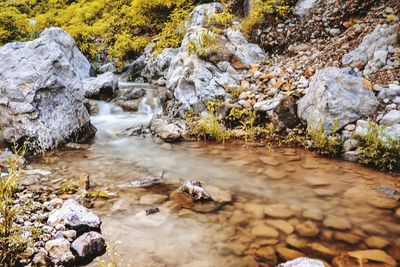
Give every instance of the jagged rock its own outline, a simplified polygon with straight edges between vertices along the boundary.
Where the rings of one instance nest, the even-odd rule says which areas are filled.
[[[67,240],[63,238],[58,238],[60,239],[49,240],[51,241],[46,242],[45,248],[52,262],[57,265],[57,264],[61,264],[63,266],[73,266],[75,261],[75,257],[74,256],[70,250],[70,244]]]
[[[99,67],[98,72],[98,73],[102,74],[107,72],[111,72],[113,73],[117,71],[117,68],[111,63],[107,63]]]
[[[82,141],[94,135],[95,129],[90,123],[89,115],[83,104],[82,87],[82,80],[91,77],[91,66],[88,61],[78,49],[73,39],[65,32],[59,28],[50,28],[43,31],[38,38],[32,41],[10,43],[0,47],[0,101],[0,135],[9,143],[26,137],[30,142],[30,148],[36,152],[42,150],[54,148],[71,139]]]
[[[393,124],[393,125],[382,128],[379,132],[379,139],[383,141],[385,141],[389,139],[389,138],[394,140],[398,138],[400,138],[400,124]],[[367,121],[363,120],[358,120],[355,132],[355,134],[361,136],[365,136],[369,133],[371,129],[371,125]]]
[[[172,58],[168,71],[165,77],[167,82],[166,87],[173,92],[175,98],[183,110],[193,106],[196,110],[201,111],[205,109],[204,101],[213,100],[226,95],[225,86],[234,85],[238,85],[240,77],[235,68],[239,69],[248,68],[250,64],[257,64],[267,58],[261,48],[256,45],[248,43],[240,32],[232,29],[223,30],[222,34],[218,35],[209,30],[206,22],[210,16],[223,11],[223,6],[217,3],[198,5],[190,15],[186,23],[188,30],[183,39],[181,46],[177,51],[176,56]],[[204,53],[200,56],[190,51],[190,44],[196,43],[201,44],[203,34],[211,36],[216,40],[215,48],[206,47]]]
[[[47,266],[49,265],[51,261],[46,250],[42,248],[42,249],[39,250],[38,253],[35,254],[32,260],[32,265],[35,266]]]
[[[88,261],[96,257],[104,254],[106,250],[106,244],[104,239],[102,235],[98,232],[90,231],[92,232],[85,233],[80,236],[76,239],[74,241],[71,245],[72,248],[80,260]]]
[[[206,26],[208,19],[212,16],[216,14],[221,13],[224,11],[224,6],[220,3],[211,3],[207,4],[199,5],[189,14],[189,16],[186,22],[185,21],[185,26],[188,28],[199,26],[202,27]]]
[[[388,102],[395,99],[395,98],[400,96],[400,85],[394,84],[389,84],[388,88],[384,88],[383,91],[382,89],[378,95],[378,97],[379,99],[385,102]]]
[[[149,81],[158,79],[164,77],[170,65],[171,60],[177,55],[178,51],[178,49],[174,48],[168,48],[164,49],[161,53],[154,58],[153,58],[150,44],[146,49],[147,50],[151,50],[146,52],[145,51],[146,59],[146,64],[143,69],[141,75],[149,80]]]
[[[145,55],[143,55],[141,56],[132,62],[127,65],[121,70],[120,77],[121,80],[130,81],[134,80],[141,75],[141,73],[146,64],[146,59]]]
[[[342,68],[328,67],[317,72],[312,78],[308,89],[308,93],[298,102],[298,114],[301,119],[307,122],[307,126],[318,129],[322,127],[328,131],[332,131],[333,127],[338,124],[339,129],[350,123],[354,122],[363,117],[367,117],[375,113],[379,105],[379,102],[373,93],[369,91],[359,73],[350,68]]]
[[[102,222],[99,217],[81,205],[75,200],[76,199],[71,198],[64,202],[63,206],[59,209],[53,210],[50,214],[48,220],[48,224],[51,225],[63,224],[69,229],[76,230],[79,234],[88,230],[88,229],[99,230]]]
[[[325,266],[323,262],[322,261],[308,258],[302,257],[303,258],[298,258],[294,260],[278,265],[277,267],[323,267]]]
[[[380,24],[369,34],[365,36],[361,44],[354,50],[344,55],[342,59],[342,65],[347,66],[356,67],[360,69],[364,68],[363,75],[369,75],[375,72],[385,65],[387,60],[388,54],[388,47],[396,44],[397,40],[397,34],[398,24]]]
[[[84,95],[87,98],[96,99],[100,100],[112,98],[116,94],[118,90],[118,79],[112,72],[108,72],[95,77],[88,78],[84,80],[83,79]]]
[[[94,115],[98,114],[99,110],[99,106],[98,106],[97,102],[93,101],[94,100],[85,99],[83,103],[85,107],[89,113],[89,114],[93,116]]]
[[[297,113],[297,106],[296,101],[293,97],[289,96],[283,96],[279,101],[277,105],[271,110],[267,112],[268,116],[272,123],[274,123],[279,129],[292,128],[294,127],[300,122]]]
[[[168,117],[153,117],[150,123],[150,129],[153,135],[158,137],[167,142],[174,142],[178,141],[183,138],[187,135],[186,124],[183,120],[167,118]]]
[[[398,110],[392,110],[383,116],[384,117],[380,120],[380,124],[386,125],[387,126],[391,126],[396,124],[400,124],[400,111]]]
[[[145,90],[142,88],[132,88],[134,89],[129,89],[125,91],[124,92],[122,96],[125,99],[129,100],[133,100],[138,99],[144,96],[145,94]]]
[[[183,193],[188,195],[193,198],[192,199],[196,201],[201,200],[207,200],[211,199],[211,197],[209,193],[203,188],[201,183],[199,181],[187,180],[189,181],[184,181],[180,186],[178,190],[178,192]]]

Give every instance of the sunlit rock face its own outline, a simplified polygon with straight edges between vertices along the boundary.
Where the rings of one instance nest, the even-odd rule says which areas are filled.
[[[0,47],[0,99],[0,135],[8,142],[25,139],[29,140],[31,148],[36,151],[54,148],[69,140],[80,141],[94,134],[95,129],[90,123],[89,115],[83,104],[82,80],[91,77],[91,66],[85,56],[80,52],[72,38],[65,32],[59,28],[49,28],[42,32],[38,38],[32,41],[10,43]]]
[[[163,77],[166,81],[166,87],[171,91],[181,110],[187,109],[191,107],[201,112],[205,107],[204,102],[226,96],[226,86],[238,85],[241,78],[239,71],[250,68],[250,65],[260,63],[266,59],[266,55],[259,46],[248,42],[240,31],[233,28],[226,28],[217,33],[211,29],[214,25],[209,25],[210,18],[224,12],[224,6],[219,3],[210,3],[197,6],[191,13],[185,24],[187,32],[183,39],[181,46],[175,49],[166,49],[159,55],[155,58],[148,57],[147,63],[141,74],[149,80],[154,80]],[[192,51],[191,47],[194,43],[203,51]],[[208,38],[212,39],[212,45],[207,45],[204,38]],[[145,52],[145,55],[150,54]]]

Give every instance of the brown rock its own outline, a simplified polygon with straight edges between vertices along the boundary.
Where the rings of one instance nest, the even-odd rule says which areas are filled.
[[[253,227],[250,233],[256,237],[265,238],[276,238],[279,236],[279,232],[274,228],[266,225],[264,223],[260,223]]]
[[[400,219],[400,208],[398,208],[395,213],[395,217],[399,219]]]
[[[311,221],[306,221],[297,225],[296,226],[296,231],[300,236],[305,237],[314,237],[318,235],[319,231],[319,230],[315,223]]]
[[[289,218],[293,216],[293,213],[287,205],[281,204],[273,204],[264,207],[264,211],[265,215],[276,218],[283,218],[281,219]]]
[[[343,232],[335,231],[333,237],[337,240],[345,242],[351,244],[355,244],[359,243],[361,238],[357,235],[351,233],[347,233]]]
[[[362,260],[363,259],[385,263],[390,265],[391,266],[396,266],[396,261],[390,256],[385,252],[381,250],[376,249],[374,250],[363,250],[348,252],[349,256]]]
[[[290,224],[287,222],[283,220],[278,220],[280,219],[275,220],[269,219],[271,220],[266,220],[265,223],[283,232],[288,235],[289,235],[294,232],[294,227]]]
[[[277,258],[274,249],[271,247],[263,247],[259,249],[258,249],[255,254],[258,260],[266,263],[270,265],[274,266],[278,263]]]
[[[351,229],[351,224],[347,219],[333,216],[329,216],[323,221],[323,225],[326,227],[328,227],[340,230],[346,230]]]
[[[296,250],[291,249],[284,247],[277,247],[277,252],[281,259],[286,260],[284,261],[289,261],[300,257],[304,257],[305,256],[303,253]]]
[[[313,211],[304,211],[302,215],[303,217],[307,219],[319,221],[323,220],[323,214],[321,212]]]
[[[264,217],[264,206],[260,204],[252,203],[246,203],[244,207],[244,211],[251,214],[254,218],[259,219],[265,218]]]
[[[279,166],[281,164],[280,161],[278,161],[275,157],[269,156],[262,156],[264,157],[259,157],[259,158],[264,164],[275,167]]]
[[[312,243],[307,245],[302,249],[306,254],[307,256],[326,259],[330,259],[338,255],[339,254],[338,251],[335,250],[318,243],[314,242]]]
[[[256,260],[255,260],[253,256],[247,255],[249,256],[243,257],[241,261],[241,265],[239,266],[248,267],[258,267],[259,265]]]
[[[286,243],[292,247],[300,249],[304,248],[307,244],[307,241],[304,240],[300,238],[296,235],[291,235],[287,237],[286,242]]]
[[[279,180],[284,178],[287,177],[287,173],[285,171],[277,169],[269,168],[265,170],[264,173],[266,175],[270,178],[274,180]]]
[[[389,245],[390,243],[389,241],[383,238],[376,236],[371,236],[364,240],[364,241],[366,245],[370,248],[374,248],[381,249]]]

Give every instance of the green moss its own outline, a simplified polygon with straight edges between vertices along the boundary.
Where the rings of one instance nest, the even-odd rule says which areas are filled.
[[[361,163],[368,166],[375,167],[381,170],[386,171],[393,171],[400,172],[400,138],[394,139],[388,137],[385,131],[385,127],[380,126],[373,122],[370,122],[369,125],[368,133],[362,136],[358,135],[356,137],[359,142],[359,146],[357,150],[361,160]]]
[[[211,31],[207,30],[203,30],[200,35],[198,39],[191,39],[187,44],[187,49],[189,54],[194,54],[204,58],[216,51],[217,47],[217,36]]]

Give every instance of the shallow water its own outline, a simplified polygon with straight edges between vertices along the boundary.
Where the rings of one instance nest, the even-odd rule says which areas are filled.
[[[80,173],[89,172],[93,190],[107,191],[117,196],[104,200],[96,200],[94,209],[103,219],[102,229],[111,244],[116,244],[116,250],[125,266],[258,266],[272,266],[293,256],[281,252],[268,257],[263,248],[273,247],[277,252],[284,246],[312,257],[316,257],[330,262],[335,255],[347,251],[372,248],[378,245],[367,239],[372,236],[378,237],[383,250],[400,263],[400,218],[395,218],[394,212],[399,203],[395,195],[381,193],[385,188],[400,189],[400,181],[398,176],[382,173],[338,160],[326,159],[301,149],[285,148],[267,148],[239,142],[220,144],[193,142],[174,144],[161,143],[150,137],[127,137],[120,134],[123,130],[138,124],[147,124],[153,114],[161,111],[153,95],[149,95],[138,113],[130,114],[119,111],[114,115],[110,104],[100,103],[100,114],[92,118],[93,123],[99,130],[96,139],[89,149],[80,151],[56,151],[37,159],[32,166],[39,168],[49,168],[47,164],[51,161],[52,179],[45,183],[53,185],[52,181],[62,178],[79,179]],[[200,180],[205,186],[216,186],[230,193],[233,198],[231,202],[212,212],[198,212],[182,207],[171,198],[171,194],[178,186],[180,182],[188,179]],[[167,183],[144,189],[129,187],[129,182],[160,172],[165,171]],[[161,212],[148,216],[143,211],[152,206],[160,207]],[[330,250],[328,254],[312,248],[311,243],[322,244]],[[289,240],[301,234],[304,242],[299,247]],[[365,266],[387,266],[378,264]]]

